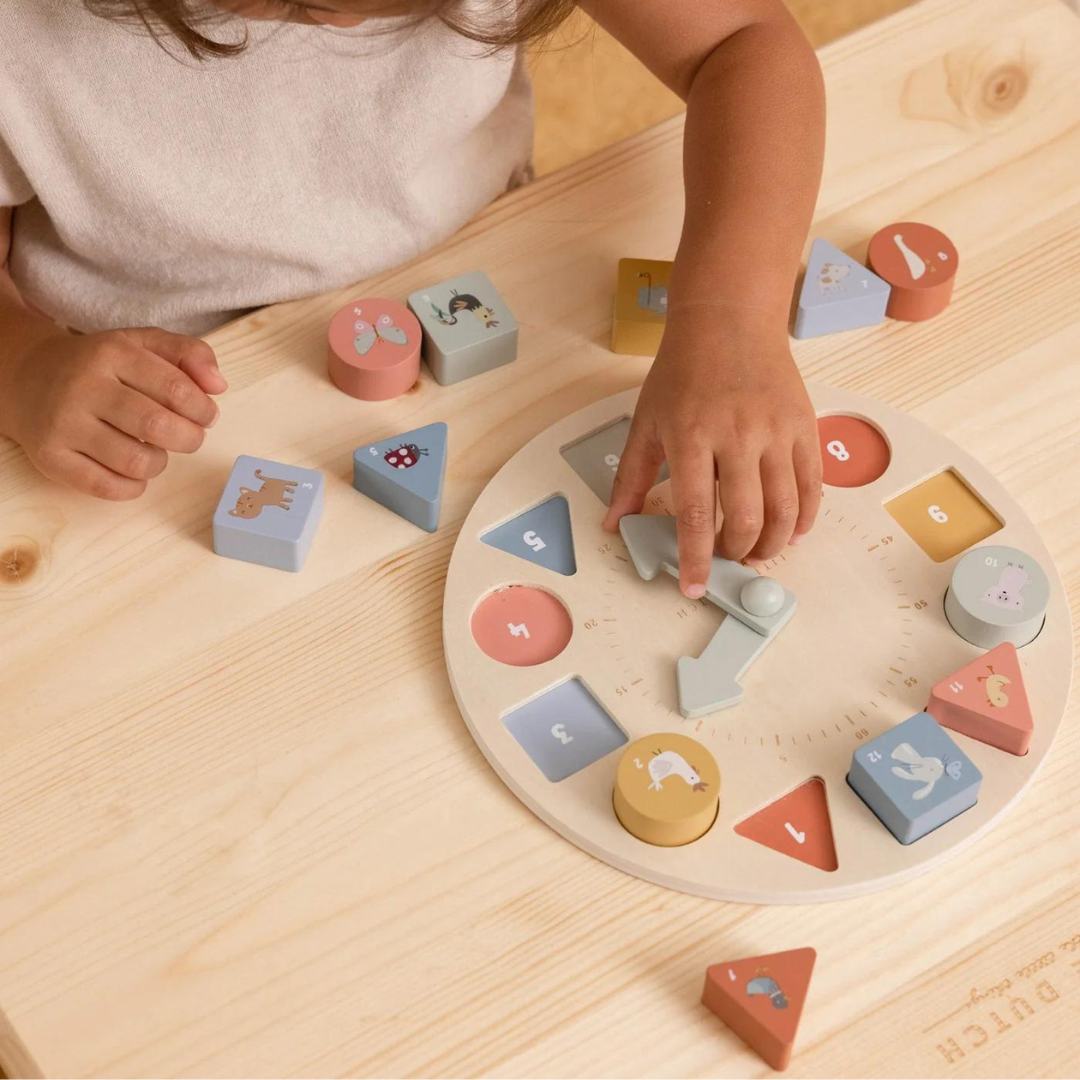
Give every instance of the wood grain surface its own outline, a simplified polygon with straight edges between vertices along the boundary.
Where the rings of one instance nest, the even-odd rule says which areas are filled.
[[[732,906],[664,891],[593,860],[540,824],[489,770],[455,709],[442,658],[440,619],[444,574],[457,529],[488,478],[527,440],[574,409],[642,381],[648,362],[606,351],[616,258],[672,256],[681,216],[677,119],[503,199],[434,254],[357,288],[394,297],[473,266],[487,269],[522,323],[521,359],[480,379],[441,389],[426,377],[401,400],[369,406],[341,396],[325,379],[325,326],[348,292],[256,313],[212,337],[232,385],[204,451],[172,465],[137,504],[100,505],[42,482],[15,446],[0,446],[0,1063],[11,1075],[766,1075],[760,1063],[698,1003],[707,963],[812,944],[820,957],[789,1076],[1069,1076],[1080,1058],[1080,899],[1076,781],[1080,748],[1074,703],[1041,776],[999,828],[932,875],[866,898],[801,908]],[[1080,188],[1080,21],[1058,0],[928,0],[824,50],[830,101],[828,162],[815,231],[857,255],[881,224],[910,217],[935,223],[955,240],[962,262],[953,304],[938,320],[795,343],[804,373],[904,408],[984,462],[1036,522],[1064,577],[1075,624],[1080,593]],[[214,557],[209,519],[234,457],[243,452],[324,470],[327,511],[304,572],[294,576]],[[440,418],[450,423],[450,458],[441,529],[429,537],[358,495],[349,484],[354,446]]]

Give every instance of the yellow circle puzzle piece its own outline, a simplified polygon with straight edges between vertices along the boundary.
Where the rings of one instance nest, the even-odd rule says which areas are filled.
[[[617,770],[613,802],[615,812],[623,827],[640,840],[659,846],[680,846],[697,840],[707,832],[717,817],[719,806],[720,770],[713,756],[698,742],[684,735],[673,733],[661,733],[636,740],[626,748]]]

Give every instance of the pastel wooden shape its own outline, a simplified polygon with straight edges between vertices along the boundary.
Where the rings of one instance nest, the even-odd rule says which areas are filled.
[[[1001,644],[934,685],[926,711],[943,726],[1017,756],[1027,754],[1034,728],[1033,721],[1016,648],[1010,641]]]
[[[438,526],[447,454],[447,425],[440,421],[357,449],[354,453],[354,488],[426,531],[433,532]]]
[[[408,298],[408,306],[419,322],[423,333],[423,354],[436,381],[444,385],[452,384],[512,362],[517,356],[518,325],[514,316],[486,274],[481,271],[473,271],[414,292]]]
[[[611,344],[612,352],[624,354],[656,356],[666,323],[669,278],[673,264],[668,261],[625,258],[619,260],[614,305]]]
[[[823,482],[833,487],[860,487],[873,482],[884,474],[891,460],[891,452],[885,438],[875,426],[858,417],[841,414],[820,416],[817,422],[820,448],[823,466]]]
[[[767,647],[772,638],[756,631],[729,614],[698,657],[683,656],[678,659],[676,669],[680,714],[689,719],[698,718],[739,703],[745,694],[739,681],[745,672]]]
[[[922,711],[855,750],[848,776],[848,783],[901,844],[911,844],[976,804],[983,775],[931,715]]]
[[[868,244],[867,260],[871,270],[892,287],[886,312],[889,317],[905,321],[921,321],[939,314],[949,304],[958,267],[958,252],[949,238],[932,226],[913,222],[901,222],[886,226],[873,236]]]
[[[554,496],[539,505],[484,533],[481,538],[482,542],[565,576],[573,575],[576,570],[569,506],[564,496]]]
[[[925,480],[885,503],[885,509],[934,562],[944,562],[1000,530],[1003,525],[995,514],[953,470],[947,469]]]
[[[789,1063],[816,959],[816,951],[809,947],[714,964],[707,969],[701,1001],[773,1069],[784,1070]]]
[[[953,629],[964,639],[981,648],[991,648],[1008,641],[1019,649],[1031,642],[1042,630],[1050,595],[1050,586],[1046,573],[1034,558],[1015,548],[997,545],[987,545],[966,553],[955,565],[945,600],[945,613]]]
[[[561,448],[562,457],[606,506],[610,504],[615,477],[629,434],[631,422],[629,417],[623,417]],[[655,484],[668,478],[669,472],[666,462],[660,468]]]
[[[812,245],[798,303],[793,335],[798,340],[875,325],[885,320],[890,291],[889,284],[828,242],[819,238]]]
[[[736,833],[779,853],[827,872],[834,872],[838,866],[824,781],[814,776],[784,796],[744,819],[735,826]]]
[[[420,326],[413,314],[397,301],[378,298],[363,298],[345,305],[331,320],[328,335],[328,372],[335,385],[344,392],[358,399],[374,401],[391,399],[404,393],[416,383],[419,374],[421,335]]]
[[[557,783],[578,772],[627,743],[627,736],[579,679],[572,678],[513,710],[504,717],[505,726],[549,781]]]
[[[565,606],[552,594],[540,589],[523,585],[511,585],[494,591],[480,602],[470,619],[473,639],[485,654],[503,664],[518,667],[529,667],[548,662],[563,652],[572,637],[573,626]]]
[[[237,458],[213,517],[213,543],[216,554],[278,569],[296,572],[302,568],[317,529],[324,505],[324,487],[322,474],[315,471],[242,454]]]
[[[637,839],[656,846],[673,847],[688,844],[702,837],[713,825],[719,809],[720,771],[711,753],[697,741],[682,734],[661,732],[636,740],[625,749],[618,765],[613,798],[614,811],[621,825]]]

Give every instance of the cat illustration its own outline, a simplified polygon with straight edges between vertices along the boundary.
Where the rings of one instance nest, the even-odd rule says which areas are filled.
[[[257,518],[265,506],[274,506],[288,511],[293,500],[290,496],[294,493],[298,481],[283,480],[264,476],[260,469],[255,469],[255,479],[262,481],[262,486],[258,491],[241,486],[235,509],[229,510],[229,515],[249,519]]]

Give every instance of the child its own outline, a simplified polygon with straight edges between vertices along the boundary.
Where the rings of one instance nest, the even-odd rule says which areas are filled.
[[[486,203],[528,177],[531,136],[530,100],[520,44],[559,23],[570,0],[6,0],[0,66],[0,432],[16,439],[43,474],[105,499],[136,498],[166,466],[168,452],[195,452],[219,414],[212,397],[227,389],[212,350],[197,336],[253,307],[338,288],[412,257],[452,233]],[[703,595],[713,548],[730,558],[769,557],[810,530],[820,499],[820,462],[813,411],[790,353],[786,329],[790,297],[819,182],[823,137],[823,90],[815,56],[780,0],[579,0],[580,5],[687,102],[684,160],[687,214],[670,283],[666,334],[640,397],[604,527],[639,509],[661,462],[668,461],[678,520],[682,590],[692,599]],[[717,500],[724,522],[715,536]]]

